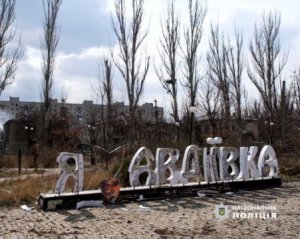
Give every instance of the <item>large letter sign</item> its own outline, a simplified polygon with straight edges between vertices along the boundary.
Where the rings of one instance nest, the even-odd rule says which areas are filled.
[[[278,174],[278,163],[274,149],[269,145],[264,146],[258,157],[258,162],[256,165],[255,158],[259,148],[255,146],[247,147],[241,147],[239,151],[233,147],[217,147],[216,145],[222,142],[222,138],[207,138],[207,143],[212,146],[209,148],[200,148],[196,145],[191,145],[187,147],[183,155],[181,171],[178,170],[178,161],[180,158],[179,150],[168,148],[157,148],[155,160],[150,150],[144,147],[138,150],[133,158],[129,168],[130,182],[131,186],[137,186],[141,185],[139,181],[140,174],[144,172],[148,172],[148,176],[145,186],[168,184],[174,185],[179,184],[185,184],[191,181],[200,182],[200,175],[203,175],[204,182],[208,183],[212,182],[229,181],[244,179],[263,179],[264,177],[276,177]],[[140,166],[139,162],[143,157],[147,159],[147,165]],[[203,172],[200,172],[199,160],[201,155],[203,160]],[[265,166],[269,167],[268,175],[264,175]],[[239,157],[239,167],[236,163]]]
[[[177,149],[163,148],[158,148],[156,152],[156,166],[155,170],[156,178],[156,184],[159,185],[169,182],[172,186],[180,182],[180,175],[178,170],[176,166],[176,161],[178,161],[179,157],[179,150]],[[170,175],[167,175],[170,177],[166,177],[167,170],[168,170]]]
[[[241,147],[240,150],[240,172],[237,178],[239,179],[243,179],[256,178],[260,177],[261,175],[258,170],[255,164],[254,159],[258,151],[258,147],[256,146],[251,146],[248,150],[248,147]],[[250,171],[250,175],[249,173]]]
[[[222,143],[222,139],[220,137],[217,137],[213,138],[207,138],[207,144],[209,144],[213,146],[209,149],[205,148],[203,150],[203,158],[204,178],[206,182],[207,182],[211,181],[216,182],[219,177],[218,172],[217,166],[217,162],[218,152],[219,154],[218,148],[214,145],[220,144]]]
[[[200,180],[200,176],[199,159],[199,152],[200,150],[198,146],[196,145],[191,145],[186,148],[183,158],[182,168],[180,172],[181,180],[184,183],[188,182],[188,179],[193,178],[197,180],[198,181]]]
[[[56,184],[55,191],[56,193],[60,193],[64,192],[65,186],[67,181],[70,177],[75,179],[75,183],[73,191],[76,192],[82,191],[83,183],[83,158],[82,154],[65,152],[61,152],[57,158],[57,162],[62,171],[62,173],[59,178]]]
[[[217,145],[222,143],[222,139],[218,137],[214,138],[208,138],[207,142],[211,147],[200,148],[198,145],[191,145],[186,148],[182,159],[182,163],[180,168],[180,150],[171,148],[157,148],[155,158],[151,150],[145,147],[141,147],[134,155],[128,168],[130,185],[133,187],[142,186],[159,186],[165,184],[171,186],[193,182],[202,183],[200,178],[203,178],[203,183],[216,183],[228,181],[258,179],[262,180],[268,178],[276,177],[278,174],[278,163],[274,149],[269,145],[265,145],[258,156],[258,147],[254,146],[249,147],[242,147],[239,149],[232,147],[218,147]],[[62,170],[62,174],[57,182],[55,189],[56,194],[64,191],[67,180],[71,177],[75,179],[74,191],[77,192],[81,191],[83,186],[83,156],[80,154],[63,152],[56,158],[59,165]],[[147,176],[144,183],[141,182],[141,175]],[[200,170],[200,164],[202,159],[203,170]],[[237,163],[239,159],[239,167]]]
[[[238,151],[236,148],[230,147],[221,147],[220,150],[220,158],[219,163],[220,179],[222,180],[226,178],[227,179],[228,179],[229,175],[231,179],[236,177],[238,174],[238,168],[235,162],[238,157]],[[229,173],[229,166],[231,170],[231,171],[230,175]]]
[[[258,169],[261,176],[263,176],[263,170],[265,165],[269,166],[270,167],[270,171],[268,176],[272,177],[278,175],[278,163],[274,149],[269,145],[266,145],[262,150],[258,160]]]
[[[39,206],[45,210],[50,209],[62,208],[65,204],[66,207],[76,204],[76,207],[100,205],[101,201],[95,200],[95,198],[102,199],[113,203],[117,200],[123,200],[127,201],[138,200],[148,200],[156,198],[175,196],[185,196],[199,194],[199,190],[210,189],[221,191],[246,189],[247,190],[269,187],[276,187],[281,185],[281,179],[278,175],[278,163],[274,149],[269,145],[264,145],[259,154],[257,146],[234,148],[236,147],[221,147],[222,138],[216,137],[207,139],[208,146],[201,148],[197,145],[189,145],[181,156],[180,150],[175,148],[157,148],[155,154],[147,147],[140,147],[132,158],[128,170],[130,187],[122,188],[119,183],[118,179],[114,178],[101,181],[99,190],[93,190],[82,192],[83,186],[83,173],[84,167],[82,154],[66,152],[61,152],[57,158],[57,162],[62,172],[55,186],[55,194],[40,194],[39,201]],[[69,178],[75,179],[75,185],[72,192],[64,193],[65,187]]]
[[[73,206],[78,208],[84,206],[97,206],[102,202],[94,199],[102,199],[114,203],[115,201],[150,200],[157,198],[175,196],[185,196],[199,194],[199,190],[210,189],[221,191],[246,189],[247,190],[269,187],[276,187],[281,185],[281,179],[278,175],[278,163],[274,149],[269,145],[264,145],[259,154],[257,146],[234,148],[236,147],[221,147],[222,139],[218,137],[206,139],[208,146],[201,148],[197,145],[189,145],[181,156],[179,149],[169,148],[158,148],[154,154],[149,148],[145,147],[139,148],[132,158],[128,170],[130,187],[122,188],[119,183],[118,179],[114,178],[101,181],[99,190],[93,190],[82,192],[83,186],[83,171],[84,167],[82,154],[65,152],[60,153],[57,158],[57,162],[62,172],[56,184],[55,190],[55,194],[40,194],[38,205],[45,210]],[[64,193],[65,187],[67,182],[70,177],[75,180],[75,185],[72,193]]]
[[[140,175],[144,173],[148,173],[147,179],[145,185],[153,185],[155,180],[154,174],[152,170],[151,169],[154,162],[154,157],[152,153],[148,148],[144,147],[141,147],[135,154],[131,162],[128,170],[129,174],[129,180],[131,185],[134,186],[141,186],[140,179]],[[146,165],[141,165],[141,163],[143,159],[145,159],[147,163]]]

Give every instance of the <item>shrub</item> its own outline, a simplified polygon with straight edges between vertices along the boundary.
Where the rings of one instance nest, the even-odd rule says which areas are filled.
[[[114,162],[110,171],[111,178],[112,176],[113,178],[116,174],[116,177],[119,181],[122,187],[130,186],[129,185],[129,175],[128,170],[132,157],[128,156],[120,160]]]

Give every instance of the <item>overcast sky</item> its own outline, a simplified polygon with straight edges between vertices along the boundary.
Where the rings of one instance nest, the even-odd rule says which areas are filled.
[[[97,102],[97,98],[91,87],[95,84],[98,72],[99,59],[101,55],[107,53],[109,48],[116,48],[116,43],[111,25],[111,17],[113,13],[114,0],[63,0],[58,19],[60,38],[58,46],[55,73],[55,79],[54,98],[65,97],[69,103],[80,103],[85,99]],[[255,22],[259,23],[263,13],[276,10],[281,14],[281,43],[284,51],[289,51],[289,58],[284,77],[289,79],[293,70],[300,65],[300,16],[299,12],[300,6],[300,0],[208,0],[208,12],[204,27],[204,36],[201,45],[202,65],[205,69],[205,59],[210,23],[219,23],[221,29],[225,35],[232,36],[235,25],[244,31],[245,58],[248,62],[247,50],[253,31]],[[23,101],[40,101],[41,71],[41,53],[40,46],[42,39],[43,9],[42,0],[17,0],[15,25],[17,32],[21,34],[25,52],[19,64],[14,84],[7,87],[0,97],[1,100],[8,100],[10,96],[19,97]],[[144,27],[150,26],[148,38],[145,44],[148,53],[151,57],[151,68],[147,78],[143,97],[141,102],[153,102],[156,98],[160,106],[168,107],[168,97],[155,76],[153,68],[153,62],[158,62],[157,55],[158,40],[161,32],[160,25],[161,16],[166,12],[168,0],[146,0],[145,11],[146,16]],[[115,68],[114,77],[115,101],[126,101],[126,96],[124,89],[124,85]],[[187,19],[187,0],[176,0],[176,6],[181,22],[181,26],[185,26]],[[249,90],[252,87],[245,76],[245,84]],[[250,98],[254,91],[249,91]]]

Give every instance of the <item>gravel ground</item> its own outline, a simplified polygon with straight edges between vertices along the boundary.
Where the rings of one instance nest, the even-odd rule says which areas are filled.
[[[300,230],[300,182],[285,183],[279,188],[251,191],[241,191],[230,195],[218,194],[213,197],[174,198],[166,200],[136,203],[78,210],[66,210],[45,212],[37,209],[27,212],[19,208],[0,208],[0,238],[86,238],[205,238],[280,238],[299,238]],[[220,219],[216,217],[215,208],[221,203],[228,207],[227,219]],[[268,209],[261,210],[264,206]],[[258,205],[260,209],[256,210]]]

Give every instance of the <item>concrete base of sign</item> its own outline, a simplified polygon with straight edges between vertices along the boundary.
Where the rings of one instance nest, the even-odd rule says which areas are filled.
[[[247,190],[251,190],[274,187],[281,187],[281,177],[265,177],[263,178],[248,179],[242,180],[244,179],[227,180],[207,183],[207,182],[192,183],[172,185],[168,184],[151,186],[144,186],[121,188],[118,201],[124,203],[134,201],[139,201],[142,195],[143,201],[168,198],[168,197],[191,196],[197,196],[197,191],[203,189],[210,189],[224,192],[228,191]],[[83,191],[74,193],[46,194],[42,193],[39,197],[38,202],[39,207],[44,210],[52,210],[59,209],[76,208],[76,204],[80,201],[95,200],[102,200],[103,196],[101,190],[91,190],[87,191]]]

